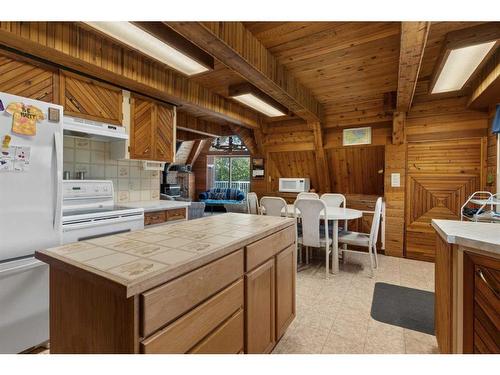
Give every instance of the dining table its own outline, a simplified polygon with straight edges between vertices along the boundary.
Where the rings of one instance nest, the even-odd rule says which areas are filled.
[[[339,258],[338,235],[338,221],[344,221],[344,227],[347,228],[347,221],[360,218],[363,216],[363,211],[359,210],[341,207],[327,206],[326,211],[326,218],[328,221],[333,223],[333,236],[332,238],[333,252],[332,273],[336,274],[339,270]],[[285,211],[285,206],[282,210],[282,216],[285,216],[285,212],[290,218],[296,215],[300,218],[300,212],[298,208],[295,214],[294,204],[287,204]],[[325,214],[323,211],[320,215],[320,219],[325,219]]]

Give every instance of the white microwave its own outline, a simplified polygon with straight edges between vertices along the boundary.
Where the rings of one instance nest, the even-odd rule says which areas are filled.
[[[310,189],[310,178],[279,178],[279,192],[308,192]]]

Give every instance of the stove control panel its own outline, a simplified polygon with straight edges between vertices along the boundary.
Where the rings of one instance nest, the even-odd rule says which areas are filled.
[[[63,180],[63,199],[82,199],[105,198],[113,198],[114,193],[112,181],[106,180]]]

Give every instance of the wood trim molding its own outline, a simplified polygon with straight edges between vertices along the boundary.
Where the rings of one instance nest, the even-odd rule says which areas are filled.
[[[307,88],[306,88],[291,75],[250,31],[240,22],[166,22],[167,25],[185,37],[205,50],[231,69],[238,73],[245,79],[299,116],[309,121],[320,121],[322,117],[322,106]]]
[[[399,64],[397,98],[397,110],[403,112],[409,111],[411,106],[416,86],[430,27],[430,22],[401,22],[401,38]]]
[[[115,43],[110,39],[104,38],[100,34],[81,27],[75,22],[0,22],[0,45],[4,46],[28,55],[44,62],[104,81],[110,84],[146,95],[183,107],[187,110],[191,109],[235,124],[252,128],[259,127],[260,115],[233,101],[216,94],[163,65],[141,54]]]

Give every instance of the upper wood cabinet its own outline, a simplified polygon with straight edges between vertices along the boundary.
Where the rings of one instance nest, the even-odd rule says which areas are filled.
[[[58,75],[56,70],[49,68],[42,64],[28,62],[18,56],[3,51],[0,55],[0,92],[5,92],[10,94],[53,103],[57,103],[58,99],[57,90]]]
[[[122,125],[122,89],[72,73],[60,71],[60,102],[64,107],[64,113],[67,115],[119,125]]]
[[[136,95],[131,95],[131,102],[130,151],[130,159],[151,160],[169,162],[173,162],[174,124],[174,107],[161,103]]]
[[[134,95],[131,99],[131,115],[130,138],[130,159],[153,160],[154,152],[153,148],[154,140],[154,126],[156,114],[155,104],[152,101],[143,99]]]

